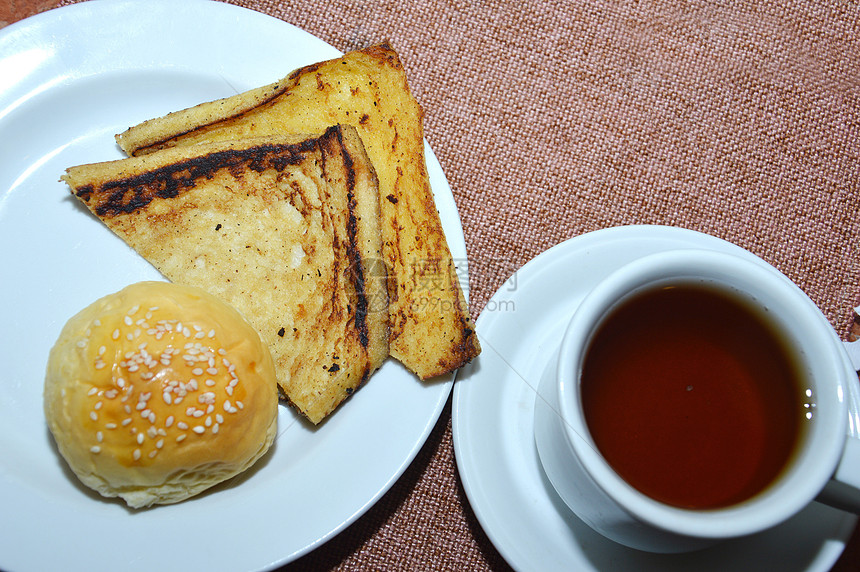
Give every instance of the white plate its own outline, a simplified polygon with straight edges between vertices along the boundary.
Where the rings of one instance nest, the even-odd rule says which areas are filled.
[[[253,470],[210,493],[181,504],[132,513],[120,503],[102,500],[81,487],[55,452],[42,413],[42,386],[47,353],[68,318],[97,298],[138,280],[162,278],[156,271],[75,202],[59,178],[68,165],[123,157],[112,136],[144,119],[275,81],[299,66],[340,55],[337,50],[282,21],[223,3],[196,1],[117,1],[101,0],[54,10],[0,30],[0,300],[0,508],[0,570],[259,570],[286,563],[320,545],[359,517],[391,487],[416,455],[435,424],[451,390],[454,376],[424,384],[391,361],[316,431],[282,406],[275,448]],[[465,244],[453,197],[438,162],[427,147],[430,177],[454,259],[465,260]]]
[[[603,538],[574,516],[556,495],[540,467],[533,435],[533,413],[537,384],[562,335],[572,312],[596,282],[620,265],[640,256],[672,248],[697,247],[728,251],[755,258],[725,241],[674,227],[631,226],[603,230],[577,237],[546,251],[520,269],[489,301],[476,324],[483,354],[460,372],[453,393],[453,437],[458,470],[467,496],[479,522],[494,545],[511,566],[519,570],[598,570],[677,571],[734,570],[827,571],[840,556],[858,517],[815,503],[783,525],[752,537],[724,543],[710,549],[682,555],[656,555],[629,549]]]

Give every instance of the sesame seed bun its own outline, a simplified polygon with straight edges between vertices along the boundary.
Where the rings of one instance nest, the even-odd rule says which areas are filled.
[[[122,497],[131,508],[180,502],[247,469],[268,450],[276,434],[278,396],[272,357],[256,332],[234,308],[199,289],[165,282],[140,282],[92,303],[68,321],[49,355],[44,392],[44,408],[47,422],[62,456],[83,483],[106,497]]]

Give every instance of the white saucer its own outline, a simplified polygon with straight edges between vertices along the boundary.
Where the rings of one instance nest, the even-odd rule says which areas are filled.
[[[573,310],[594,284],[620,265],[644,255],[673,248],[696,247],[733,252],[759,260],[733,244],[699,233],[671,227],[629,226],[598,231],[569,240],[539,255],[511,277],[486,305],[476,325],[483,349],[481,357],[459,372],[453,395],[453,437],[458,469],[467,496],[479,522],[504,559],[517,570],[734,570],[828,571],[842,553],[858,517],[814,502],[789,522],[761,534],[728,542],[701,551],[678,555],[652,554],[626,548],[598,535],[569,511],[557,496],[541,470],[533,435],[535,389]]]

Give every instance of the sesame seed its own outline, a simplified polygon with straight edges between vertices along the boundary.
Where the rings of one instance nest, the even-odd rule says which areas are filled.
[[[172,398],[170,392],[166,391],[163,394],[163,400],[166,404],[170,405],[172,402]]]
[[[232,406],[230,400],[226,400],[223,405],[224,410],[229,412]]]
[[[210,427],[212,424],[212,418],[210,417],[206,417],[204,424],[206,427]]]
[[[96,394],[98,390],[96,387],[92,387],[88,392],[87,395],[90,396],[94,395]]]
[[[114,429],[117,427],[116,423],[106,423],[105,426],[106,429]]]
[[[158,433],[156,429],[157,428],[151,427],[147,430],[147,433],[146,433],[149,438],[155,438],[158,434]]]
[[[96,411],[101,409],[103,405],[103,402],[101,401],[94,403],[94,408]]]
[[[187,434],[181,434],[176,438],[176,442],[178,443],[183,441],[187,436]]]
[[[206,372],[211,375],[217,375],[218,371],[218,369],[213,367],[211,367],[207,369]]]
[[[217,423],[212,427],[211,431],[213,434],[217,434],[219,430],[219,424]]]
[[[139,460],[141,456],[141,452],[140,449],[135,449],[133,453],[133,459],[135,460]]]
[[[200,434],[204,433],[205,431],[205,427],[201,426],[197,425],[199,426],[196,426],[192,429],[195,433]]]
[[[208,337],[210,338],[214,338],[216,334],[214,329],[211,329],[208,333]]]
[[[182,421],[177,422],[177,426],[179,429],[186,430],[189,428],[188,424]]]
[[[149,458],[153,458],[157,455],[158,451],[157,449],[153,449],[148,455]]]
[[[174,419],[174,418],[171,414],[165,421],[165,427],[169,427],[172,426]]]
[[[98,415],[94,412],[90,412],[89,416],[93,422],[98,420]]]
[[[163,446],[164,441],[163,439],[159,439],[156,443],[155,445],[157,449],[161,449]]]
[[[130,424],[132,421],[132,419],[130,418],[126,418],[121,422],[122,426],[126,426]]]
[[[100,431],[99,430],[96,434],[96,440],[101,443],[102,441],[103,443],[103,433]]]
[[[98,446],[94,446],[90,448],[90,452],[96,454],[98,454],[101,450],[102,449]]]
[[[114,340],[118,340],[120,336],[120,331],[117,327],[112,334],[112,339]]]
[[[138,433],[137,436],[137,440],[138,444],[142,444],[144,440],[145,437],[143,433]]]
[[[242,401],[236,401],[236,405],[239,409],[243,409],[244,407],[244,405]]]
[[[232,386],[228,386],[225,388],[225,392],[230,396],[234,395],[233,394],[233,388]]]
[[[87,346],[87,342],[84,340],[80,340],[76,342],[76,344],[78,348],[84,348]]]
[[[102,325],[100,320],[99,319],[95,319],[93,322],[93,325],[97,327],[101,326]]]
[[[210,387],[212,387],[216,385],[216,383],[214,380],[210,379],[206,379],[205,382],[206,385]]]
[[[124,320],[125,325],[129,326],[133,325],[133,321],[132,320],[129,316],[126,316],[125,315]]]
[[[223,416],[219,413],[220,414],[216,414],[215,418],[218,423],[223,423],[224,421],[224,420]]]
[[[133,315],[137,313],[139,309],[139,305],[135,305],[126,313],[129,315]]]
[[[192,370],[192,374],[199,376],[203,374],[204,370],[203,369],[198,367]]]
[[[100,346],[98,351],[98,355],[104,355],[106,352],[106,346],[102,345],[103,346]]]

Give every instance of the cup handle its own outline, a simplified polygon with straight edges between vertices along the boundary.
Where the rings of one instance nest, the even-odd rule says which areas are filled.
[[[840,509],[860,514],[860,398],[854,396],[853,402],[849,404],[849,434],[845,444],[842,457],[833,476],[817,498],[821,502]],[[850,342],[843,342],[852,367],[856,371],[860,371],[860,339]],[[860,386],[856,386],[855,393],[860,392]]]

